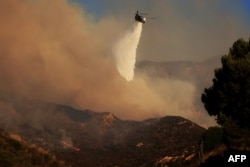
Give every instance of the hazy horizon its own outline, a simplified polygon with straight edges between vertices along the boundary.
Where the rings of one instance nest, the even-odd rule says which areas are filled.
[[[217,15],[221,8],[216,1],[202,2],[194,0],[182,5],[173,1],[147,1],[145,8],[140,5],[143,1],[133,2],[107,1],[105,10],[98,14],[98,8],[85,6],[86,0],[81,3],[71,0],[51,1],[47,0],[27,1],[0,1],[0,20],[2,24],[0,32],[0,80],[0,91],[21,95],[26,97],[70,105],[80,108],[87,108],[97,112],[111,112],[123,119],[141,120],[152,117],[158,117],[168,115],[179,115],[203,125],[215,124],[205,111],[197,111],[194,105],[197,88],[193,81],[185,81],[172,78],[150,78],[144,74],[136,75],[132,81],[128,82],[121,77],[116,69],[114,60],[112,56],[112,48],[119,38],[132,28],[134,21],[134,14],[136,10],[144,10],[157,19],[150,21],[143,25],[141,37],[136,56],[136,61],[145,60],[163,61],[184,60],[202,60],[219,55],[226,54],[234,41],[241,37],[247,38],[249,23],[245,23],[244,19],[235,15],[235,11],[230,14],[230,8]]]

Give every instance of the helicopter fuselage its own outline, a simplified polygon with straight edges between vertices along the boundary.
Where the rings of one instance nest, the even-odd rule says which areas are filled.
[[[146,17],[139,15],[138,10],[137,13],[135,15],[135,21],[137,21],[143,23],[143,24],[146,23]]]

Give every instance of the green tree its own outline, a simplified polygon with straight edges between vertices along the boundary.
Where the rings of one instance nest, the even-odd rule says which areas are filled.
[[[236,138],[240,138],[236,134],[240,134],[240,131],[237,132],[237,130],[244,129],[244,133],[250,129],[250,41],[245,41],[242,39],[238,39],[233,45],[230,49],[228,54],[221,57],[222,67],[215,70],[215,76],[213,80],[213,85],[210,87],[205,89],[201,97],[203,103],[205,108],[209,114],[215,116],[218,123],[225,129],[226,133],[230,134]]]
[[[204,147],[204,151],[210,151],[212,150],[221,144],[222,144],[223,135],[222,128],[220,127],[214,126],[216,127],[209,127],[204,133],[202,138]]]

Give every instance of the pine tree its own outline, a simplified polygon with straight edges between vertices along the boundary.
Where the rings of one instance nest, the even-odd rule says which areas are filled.
[[[215,70],[215,76],[213,80],[213,85],[210,87],[205,89],[201,97],[203,103],[205,108],[209,114],[215,116],[218,123],[224,127],[225,131],[230,138],[239,139],[243,136],[250,130],[250,41],[245,41],[242,39],[238,39],[233,45],[230,49],[228,54],[223,56],[221,59],[222,67]]]

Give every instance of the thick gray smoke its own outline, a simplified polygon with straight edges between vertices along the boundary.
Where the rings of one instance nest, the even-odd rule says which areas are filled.
[[[136,52],[139,42],[141,36],[142,28],[142,23],[136,22],[133,27],[133,31],[129,31],[114,45],[113,52],[117,69],[121,76],[125,78],[128,82],[129,81],[133,80],[134,76],[134,71],[136,59]]]
[[[194,107],[194,99],[196,88],[191,82],[183,81],[168,77],[163,79],[149,78],[143,74],[137,73],[137,77],[133,79],[136,56],[136,50],[140,37],[142,29],[142,23],[135,23],[127,33],[124,29],[126,22],[121,22],[120,19],[109,17],[102,18],[99,22],[94,21],[78,6],[66,0],[56,1],[47,0],[29,1],[12,0],[10,1],[0,1],[0,21],[1,25],[0,34],[0,88],[1,96],[6,93],[15,97],[16,95],[39,100],[60,104],[64,104],[83,109],[89,109],[98,112],[111,112],[122,119],[142,120],[152,117],[170,115],[177,115],[182,116],[199,123],[207,123],[207,116],[205,112],[198,112]],[[0,119],[10,126],[22,124],[24,122],[28,122],[38,129],[49,126],[48,121],[50,117],[41,112],[37,111],[21,116],[8,104],[0,101]],[[128,84],[119,75],[108,57],[111,47],[114,49],[116,64],[120,73],[128,80],[134,80]],[[141,50],[144,51],[153,42],[143,43]],[[114,46],[109,44],[116,41],[118,34],[122,35],[120,40]],[[157,42],[157,44],[163,44],[167,46],[174,40],[172,38],[169,42]],[[154,35],[154,39],[151,37],[149,41],[155,41],[157,37],[163,37],[165,33],[162,35]],[[157,56],[161,51],[155,47],[151,47],[154,51],[157,50],[157,54],[151,54]],[[146,37],[157,32],[145,33]],[[169,51],[165,53],[171,56],[173,52]],[[139,51],[144,56],[143,52]]]

